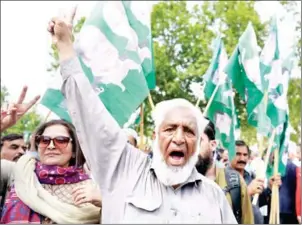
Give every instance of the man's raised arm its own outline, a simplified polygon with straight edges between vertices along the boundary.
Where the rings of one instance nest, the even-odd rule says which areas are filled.
[[[72,40],[72,16],[71,19],[66,18],[62,19],[54,18],[49,22],[48,30],[51,34],[54,42],[58,49],[61,68],[61,72],[64,82],[62,87],[62,91],[65,97],[69,113],[76,128],[81,147],[87,160],[91,167],[91,172],[102,190],[111,189],[120,178],[124,179],[135,160],[142,157],[134,157],[142,154],[138,151],[132,151],[131,147],[127,144],[127,138],[115,120],[107,110],[93,89],[87,78],[83,72],[79,61],[74,50]]]

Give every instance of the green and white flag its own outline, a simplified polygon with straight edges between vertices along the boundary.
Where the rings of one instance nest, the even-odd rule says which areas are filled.
[[[92,12],[85,22],[76,40],[75,45],[78,56],[82,65],[82,69],[107,109],[122,127],[129,119],[131,115],[144,100],[148,96],[149,90],[155,88],[155,72],[153,54],[151,30],[151,13],[152,5],[144,2],[128,1],[98,1]],[[63,96],[60,91],[60,86],[47,90],[43,98],[41,103],[62,118],[71,121],[67,111]]]
[[[211,64],[209,68],[204,76],[204,80],[205,84],[204,91],[206,99],[209,100],[218,84],[217,91],[205,115],[215,124],[216,135],[216,139],[219,140],[220,144],[224,148],[228,150],[230,159],[232,159],[235,155],[235,133],[236,125],[238,125],[237,116],[235,112],[234,97],[231,80],[227,76],[224,72],[224,69],[228,61],[227,54],[222,41],[220,37],[216,39],[216,46],[214,50],[214,55]]]
[[[128,121],[123,125],[123,128],[134,128],[134,126],[139,124],[140,122],[140,106],[130,117]]]
[[[288,151],[290,139],[289,119],[287,114],[285,124],[281,124],[276,127],[276,134],[271,154],[274,154],[274,151],[277,150],[279,151],[278,166],[278,171],[283,177],[284,173],[285,175],[288,156]],[[270,178],[274,173],[274,165],[272,161],[269,162],[266,173],[267,178]]]
[[[279,52],[278,41],[278,37],[277,20],[274,16],[271,21],[270,32],[267,40],[261,53],[260,58],[260,67],[262,83],[262,89],[264,96],[260,104],[256,108],[253,113],[253,117],[250,117],[249,123],[257,128],[258,133],[266,136],[270,136],[272,131],[274,127],[278,127],[283,126],[283,122],[287,123],[286,111],[287,103],[287,97],[286,99],[290,71],[293,69],[293,61],[294,57],[293,53],[288,56],[283,62],[280,67],[281,61]],[[278,110],[278,105],[281,106]],[[275,100],[276,104],[274,102]]]
[[[283,117],[284,111],[275,111],[281,114],[275,116],[281,121],[285,121],[283,123],[276,126],[276,134],[272,151],[276,149],[279,150],[278,168],[278,172],[284,175],[286,169],[287,159],[288,150],[289,146],[291,130],[291,127],[289,123],[289,109],[287,99],[287,93],[291,72],[293,68],[294,63],[293,62],[294,56],[293,52],[286,57],[282,64],[282,76],[279,85],[282,85],[283,91],[282,89],[282,94],[278,97],[283,99],[278,99],[280,105],[282,102],[282,106],[285,110],[285,116]],[[269,163],[267,171],[267,176],[270,177],[273,173],[273,165]],[[272,76],[271,77],[272,79],[276,79]],[[269,84],[272,81],[268,80]],[[270,106],[273,107],[275,106]]]
[[[258,106],[254,110],[249,118],[249,124],[257,128],[257,133],[266,136],[270,136],[273,128],[271,122],[271,120],[267,114],[268,104],[268,96],[269,94],[268,89],[269,81],[267,75],[272,72],[272,64],[276,55],[275,53],[279,54],[278,45],[277,33],[276,18],[274,17],[271,22],[269,35],[262,50],[260,57],[260,66],[261,80],[262,92],[265,94]]]
[[[264,76],[264,84],[268,94],[267,109],[267,115],[270,119],[273,127],[276,127],[285,123],[287,119],[287,93],[289,77],[289,72],[283,74],[282,67],[282,61],[280,56],[278,36],[277,22],[276,18],[273,18],[271,27],[271,31],[269,37],[268,44],[264,50],[261,59],[261,72]],[[285,64],[290,63],[290,59],[285,60]],[[285,69],[291,66],[289,65],[285,65]]]
[[[239,41],[224,71],[232,81],[234,88],[236,89],[240,96],[246,103],[247,112],[249,120],[252,115],[253,111],[261,101],[263,97],[262,87],[261,80],[259,64],[259,58],[257,41],[255,32],[250,21],[246,29],[239,39]]]

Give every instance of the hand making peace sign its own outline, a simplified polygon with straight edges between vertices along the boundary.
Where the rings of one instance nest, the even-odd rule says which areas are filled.
[[[28,103],[23,103],[24,100],[26,96],[27,90],[27,86],[24,86],[22,91],[17,102],[18,103],[12,103],[10,104],[8,109],[6,110],[1,110],[1,126],[0,128],[1,132],[14,125],[34,104],[38,101],[40,97],[39,95],[37,96],[32,100]]]

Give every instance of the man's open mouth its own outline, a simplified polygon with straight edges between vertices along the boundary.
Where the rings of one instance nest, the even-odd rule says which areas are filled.
[[[184,158],[184,153],[180,151],[172,151],[169,155],[172,159],[177,160],[182,160],[180,159]]]

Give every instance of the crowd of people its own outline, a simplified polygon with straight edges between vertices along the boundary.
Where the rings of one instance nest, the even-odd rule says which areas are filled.
[[[158,103],[152,113],[155,129],[152,137],[153,143],[149,152],[138,150],[138,136],[133,129],[122,129],[107,110],[94,91],[83,72],[72,43],[72,27],[70,18],[53,18],[49,23],[48,30],[58,51],[63,82],[62,89],[73,124],[62,120],[52,120],[41,124],[32,135],[28,146],[21,134],[9,134],[1,137],[1,223],[63,223],[190,223],[259,224],[268,223],[271,200],[272,186],[277,184],[280,194],[280,218],[282,224],[301,223],[301,202],[300,198],[301,170],[301,144],[297,146],[296,153],[289,155],[285,176],[275,175],[266,180],[257,177],[252,168],[264,159],[252,155],[248,145],[242,140],[236,140],[235,159],[229,160],[228,151],[218,147],[215,137],[215,126],[209,119],[204,117],[199,108],[184,99],[172,99]],[[11,105],[7,111],[1,111],[1,133],[16,123],[38,100],[39,95],[27,104],[23,103],[27,90],[25,86],[17,103]],[[259,193],[259,200],[256,205],[252,204],[253,197]]]

